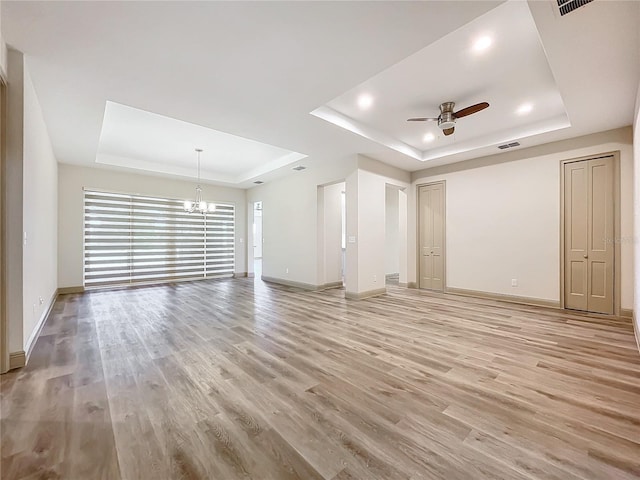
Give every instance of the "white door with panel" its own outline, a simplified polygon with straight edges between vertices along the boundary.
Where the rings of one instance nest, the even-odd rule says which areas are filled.
[[[564,170],[564,274],[565,308],[580,310],[598,313],[614,314],[614,209],[613,178],[614,172],[613,157],[605,157],[596,159],[565,163]]]
[[[419,232],[419,288],[444,291],[444,284],[445,260],[444,256],[445,250],[444,246],[445,238],[445,198],[444,183],[438,183],[419,187],[418,195],[419,199],[419,220],[418,224]]]

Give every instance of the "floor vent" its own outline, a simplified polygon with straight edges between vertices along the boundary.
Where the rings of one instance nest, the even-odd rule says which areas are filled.
[[[257,181],[252,182],[255,184],[260,185],[264,183],[264,182],[259,180]]]
[[[558,5],[561,17],[589,3],[594,0],[557,0]]]
[[[500,145],[497,147],[502,150],[515,147],[520,146],[520,143],[518,142],[514,142],[506,144]]]
[[[306,169],[307,167],[300,165],[299,166],[293,167],[293,170],[297,171],[301,171]]]

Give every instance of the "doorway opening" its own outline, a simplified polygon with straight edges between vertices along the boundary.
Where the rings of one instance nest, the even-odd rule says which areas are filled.
[[[341,192],[341,274],[342,284],[344,287],[345,281],[346,259],[346,194],[345,185],[343,182],[342,186],[343,188]]]
[[[259,201],[254,203],[253,208],[253,218],[252,235],[253,243],[252,247],[253,253],[253,265],[254,277],[259,279],[262,274],[263,248],[263,206],[261,201]]]
[[[343,287],[346,270],[346,182],[337,182],[330,185],[318,185],[318,201],[317,205],[318,211],[318,284],[320,288]]]
[[[387,184],[385,190],[385,280],[387,285],[399,285],[401,257],[400,204],[400,189],[395,186]]]

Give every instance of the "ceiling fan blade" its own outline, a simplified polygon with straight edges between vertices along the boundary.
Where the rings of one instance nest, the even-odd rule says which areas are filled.
[[[452,128],[444,129],[443,128],[443,132],[445,136],[448,136],[454,133],[455,127],[450,127]]]
[[[407,121],[412,122],[417,122],[432,121],[436,121],[439,119],[437,118],[419,117],[417,118],[411,118],[407,119]]]
[[[489,103],[483,102],[465,108],[459,111],[454,113],[455,118],[460,118],[476,113],[489,107]]]

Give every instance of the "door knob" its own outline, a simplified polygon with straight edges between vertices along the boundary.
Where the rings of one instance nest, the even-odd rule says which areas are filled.
[[[585,259],[589,257],[587,256],[589,255],[585,254],[583,256]]]

